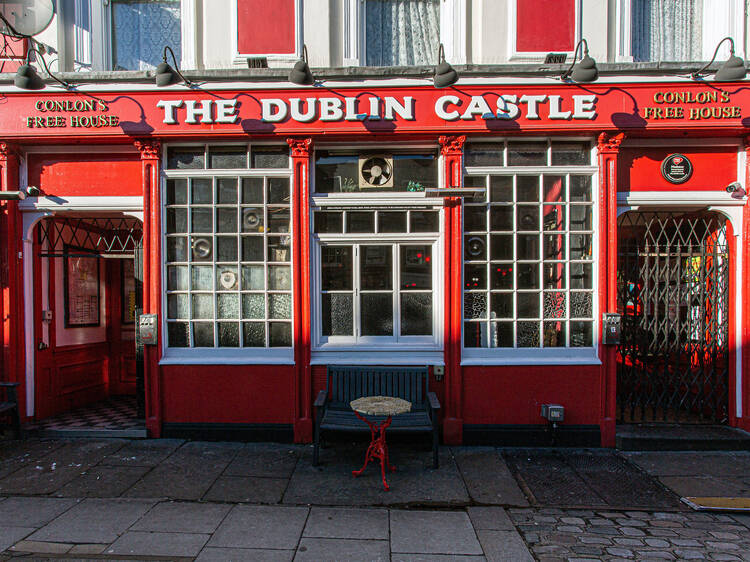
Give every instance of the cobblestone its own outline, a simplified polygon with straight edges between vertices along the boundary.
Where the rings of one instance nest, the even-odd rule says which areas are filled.
[[[648,538],[644,542],[649,546],[656,548],[667,548],[671,545],[669,542],[662,539]]]

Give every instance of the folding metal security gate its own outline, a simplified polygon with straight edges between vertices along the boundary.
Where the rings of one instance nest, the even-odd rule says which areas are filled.
[[[628,212],[618,220],[618,310],[623,316],[622,337],[618,352],[617,404],[618,422],[726,423],[728,408],[729,340],[729,256],[726,233],[726,219],[716,212],[701,211],[696,213]]]

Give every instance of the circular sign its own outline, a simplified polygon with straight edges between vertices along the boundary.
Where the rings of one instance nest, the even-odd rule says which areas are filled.
[[[668,182],[675,184],[680,184],[685,182],[691,177],[693,169],[692,164],[687,157],[681,154],[671,154],[664,159],[661,166],[662,175]]]

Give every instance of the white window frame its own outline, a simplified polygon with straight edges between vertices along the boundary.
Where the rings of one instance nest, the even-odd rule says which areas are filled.
[[[719,41],[724,37],[728,35],[733,38],[735,45],[735,54],[741,58],[745,58],[746,43],[745,38],[745,24],[746,16],[743,0],[722,0],[712,3],[704,3],[703,19],[711,24],[703,28],[713,30],[712,34],[707,36],[703,33],[702,60],[694,62],[706,62],[710,60]],[[632,43],[631,0],[616,0],[616,62],[633,62]],[[729,55],[729,46],[724,44],[717,55],[717,60],[726,60]]]
[[[240,53],[238,49],[238,21],[237,14],[238,8],[237,4],[238,0],[231,0],[231,12],[230,16],[231,28],[232,54],[232,60],[233,64],[247,65],[248,59],[262,57],[266,58],[269,63],[289,63],[297,61],[302,55],[304,35],[303,0],[294,0],[295,4],[295,49],[294,53]]]
[[[466,64],[466,41],[467,17],[466,0],[440,0],[440,41],[443,45],[446,60],[453,64]],[[365,19],[364,0],[342,0],[342,15],[341,19],[343,34],[342,40],[343,50],[343,66],[362,66],[366,60]],[[437,51],[434,55],[434,64],[438,64],[437,57]]]
[[[516,47],[517,37],[517,0],[507,0],[508,10],[508,45],[509,61],[538,61],[543,60],[550,51],[517,51]],[[573,49],[569,51],[552,51],[558,53],[564,53],[572,57],[576,47],[582,36],[582,0],[575,0],[574,5],[575,12],[574,17],[574,23],[575,27],[574,34]]]
[[[584,365],[600,365],[601,361],[598,355],[599,343],[599,269],[601,265],[599,259],[599,211],[598,168],[595,164],[596,160],[596,143],[591,139],[567,137],[557,137],[550,139],[545,137],[500,139],[496,142],[502,145],[509,141],[525,142],[548,141],[547,161],[550,162],[551,141],[559,142],[587,140],[591,141],[590,166],[498,166],[466,167],[463,175],[481,175],[568,174],[591,175],[593,204],[592,208],[593,220],[592,250],[593,280],[591,292],[593,296],[592,314],[593,322],[593,347],[516,348],[464,348],[464,316],[463,303],[461,310],[461,364],[466,366],[487,365],[563,365],[567,364]],[[463,266],[462,268],[461,302],[464,302]],[[469,139],[468,144],[473,140],[477,142],[489,142],[486,138]],[[463,226],[462,229],[462,248],[461,255],[463,264]],[[508,160],[505,155],[503,165]],[[571,264],[570,260],[566,260],[565,264]],[[565,291],[570,294],[569,286]],[[489,295],[489,279],[487,279]],[[493,232],[488,227],[488,233]]]
[[[72,32],[75,38],[73,60],[87,63],[92,71],[112,71],[112,32],[111,23],[112,13],[110,0],[75,0],[75,15]],[[196,69],[196,35],[197,31],[196,18],[196,0],[181,0],[181,56],[178,63],[181,70]],[[82,22],[81,14],[87,7],[89,11],[90,31],[86,30],[78,23]]]
[[[161,319],[159,324],[162,331],[162,357],[159,364],[171,365],[192,364],[253,364],[257,365],[276,364],[294,364],[294,332],[295,328],[294,301],[295,297],[293,284],[294,272],[294,264],[291,258],[288,263],[291,286],[290,291],[280,291],[292,295],[292,315],[289,321],[292,337],[292,347],[245,347],[233,348],[211,347],[186,347],[172,348],[168,347],[167,328],[167,280],[166,183],[169,178],[226,176],[249,177],[288,177],[290,181],[290,234],[292,241],[297,234],[294,230],[293,215],[295,211],[295,204],[293,192],[293,174],[290,155],[288,168],[251,168],[248,160],[248,168],[236,169],[199,169],[167,170],[167,148],[204,145],[204,154],[208,154],[209,147],[244,146],[248,148],[248,158],[252,158],[252,148],[271,145],[281,146],[277,143],[223,143],[177,142],[162,146],[161,200],[160,219],[163,226],[160,238],[162,255],[161,272],[162,285],[161,298]],[[267,287],[267,277],[264,295],[273,294]],[[254,320],[239,318],[240,323]],[[263,321],[267,327],[270,320],[266,317]],[[216,325],[216,313],[211,321]],[[192,295],[193,291],[188,289],[187,294]],[[210,293],[215,296],[218,292],[215,290]],[[268,265],[268,260],[264,260],[264,266]],[[214,266],[216,262],[205,262]]]

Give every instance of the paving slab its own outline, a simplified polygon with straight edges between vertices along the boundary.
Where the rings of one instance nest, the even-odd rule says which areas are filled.
[[[485,556],[461,555],[411,554],[394,554],[390,557],[392,562],[438,562],[442,561],[449,562],[481,562],[486,560]]]
[[[515,531],[515,527],[509,517],[505,509],[498,507],[489,507],[478,506],[467,508],[467,512],[475,530],[492,530]]]
[[[19,541],[25,538],[37,529],[33,527],[25,527],[0,525],[0,552],[3,552]]]
[[[152,467],[158,464],[164,460],[182,445],[185,443],[184,440],[176,439],[146,439],[144,440],[134,440],[128,443],[118,451],[102,459],[101,464],[108,465],[137,466]]]
[[[175,502],[161,502],[151,509],[129,529],[133,531],[201,533],[213,533],[230,510],[232,506],[228,505],[199,503]]]
[[[293,559],[295,550],[250,549],[228,548],[206,547],[201,552],[195,562],[289,562]]]
[[[496,561],[511,562],[533,562],[534,558],[529,551],[523,540],[516,531],[509,531],[478,530],[477,534],[487,560],[492,562]]]
[[[67,511],[29,537],[30,540],[59,542],[88,543],[110,543],[114,541],[147,512],[155,503],[154,501],[123,499],[87,499]]]
[[[627,452],[619,453],[651,475],[662,476],[743,476],[750,474],[750,452],[716,452],[696,451],[668,452]]]
[[[79,544],[72,547],[68,554],[79,554],[84,555],[99,554],[103,553],[105,549],[110,545],[104,544],[93,543],[91,544]]]
[[[197,556],[209,538],[210,534],[180,533],[173,533],[129,531],[116,540],[105,552],[108,554],[138,556],[156,556],[193,557]]]
[[[264,477],[275,478],[290,478],[300,456],[305,447],[262,443],[247,443],[238,453],[234,460],[229,464],[223,473],[227,476]]]
[[[495,448],[485,447],[462,448],[454,446],[451,450],[466,485],[467,490],[473,501],[480,504],[501,505],[524,507],[529,505],[528,501],[502,458]]]
[[[44,542],[29,540],[24,540],[17,543],[9,550],[16,552],[40,553],[47,554],[65,554],[74,547],[73,543],[55,542]]]
[[[387,510],[381,509],[362,509],[340,508],[312,507],[303,532],[303,537],[322,538],[355,539],[374,539],[387,540],[389,531],[389,515]]]
[[[75,505],[76,501],[72,499],[44,498],[30,497],[11,497],[0,503],[0,528],[4,525],[9,524],[19,527],[42,527]]]
[[[288,485],[288,479],[260,477],[219,476],[202,498],[205,501],[264,504],[277,504],[281,502],[284,493]]]
[[[739,523],[750,529],[750,515],[738,514],[733,514],[732,517]]]
[[[149,471],[150,467],[134,466],[106,466],[98,465],[87,470],[58,490],[54,495],[60,497],[71,497],[84,498],[88,497],[107,498],[119,497]]]
[[[726,477],[700,476],[666,476],[658,478],[661,482],[679,496],[694,496],[703,497],[710,496],[739,497],[750,496],[750,478]]]
[[[283,504],[346,506],[428,505],[443,506],[462,506],[469,503],[469,496],[461,476],[449,450],[444,448],[440,449],[440,469],[432,469],[432,456],[428,450],[415,450],[414,445],[400,444],[389,446],[391,459],[397,470],[386,475],[391,491],[384,491],[379,464],[371,463],[360,477],[354,478],[351,471],[362,467],[367,443],[359,442],[349,446],[338,444],[321,452],[321,467],[312,467],[312,452],[308,451],[300,458],[283,498]]]
[[[1,479],[31,463],[37,463],[51,453],[63,446],[65,442],[54,440],[50,440],[29,439],[27,440],[5,441],[0,448],[0,479]]]
[[[218,528],[209,542],[208,546],[217,547],[272,549],[292,549],[296,547],[302,532],[309,510],[305,507],[267,506],[252,506],[238,505],[233,508]]]
[[[383,540],[362,540],[340,539],[310,538],[301,539],[294,561],[329,562],[337,562],[345,560],[349,562],[390,562],[390,554],[388,542]]]
[[[474,530],[468,516],[465,512],[391,510],[390,515],[391,550],[395,553],[478,555],[483,553]]]

